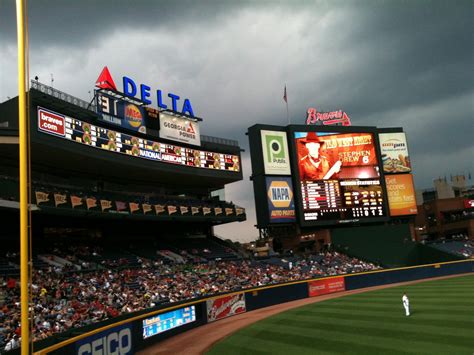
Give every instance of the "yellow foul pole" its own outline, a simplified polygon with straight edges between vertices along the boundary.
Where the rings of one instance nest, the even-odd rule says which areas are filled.
[[[21,297],[21,351],[22,355],[29,353],[29,322],[28,318],[29,312],[29,302],[28,292],[29,288],[28,251],[28,185],[27,154],[28,142],[27,135],[26,94],[25,35],[25,30],[27,25],[25,21],[25,6],[26,0],[16,0],[17,26],[18,48],[18,81],[19,103],[19,144],[20,210],[20,275]]]

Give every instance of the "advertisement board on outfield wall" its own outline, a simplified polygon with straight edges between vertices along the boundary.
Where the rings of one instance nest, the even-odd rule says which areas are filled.
[[[394,175],[389,175],[385,176],[390,214],[392,216],[412,215],[417,214],[417,206],[413,178],[411,174],[398,174]]]
[[[261,140],[263,155],[265,175],[291,175],[291,170],[286,132],[278,131],[261,130]]]
[[[206,301],[207,314],[207,318],[208,322],[212,322],[221,319],[235,315],[246,312],[246,306],[244,293],[238,293],[238,294],[227,296],[211,299]]]
[[[269,217],[270,223],[289,223],[294,222],[296,218],[295,215],[294,196],[292,182],[290,177],[266,177],[266,188],[268,201]]]
[[[201,146],[199,125],[196,121],[187,119],[173,115],[168,114],[161,112],[159,114],[160,127],[159,134],[161,138],[167,139],[193,145]]]
[[[308,282],[308,291],[309,297],[311,297],[323,295],[338,292],[345,291],[345,277],[336,277],[334,278],[324,279]]]
[[[411,171],[411,164],[407,146],[406,135],[402,132],[398,132],[394,133],[379,133],[379,139],[384,173],[406,173]]]
[[[133,354],[132,339],[132,332],[131,325],[124,325],[105,330],[80,340],[76,344],[76,355],[101,354],[122,354],[124,355]]]

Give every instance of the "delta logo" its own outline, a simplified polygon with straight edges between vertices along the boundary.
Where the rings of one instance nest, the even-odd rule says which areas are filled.
[[[274,207],[281,208],[287,208],[291,205],[293,198],[293,193],[291,188],[286,181],[272,181],[268,189],[267,194],[270,200]]]
[[[125,112],[124,114],[125,118],[130,125],[131,126],[135,128],[141,127],[143,118],[141,113],[138,107],[133,104],[127,104],[125,107]]]
[[[406,149],[406,145],[405,142],[403,142],[397,139],[392,139],[385,142],[382,145],[383,148],[397,150],[399,149],[400,150]]]
[[[157,89],[153,94],[151,87],[142,83],[137,83],[131,78],[123,76],[123,94],[128,97],[139,99],[146,105],[151,105],[153,95],[156,99],[156,104],[159,109],[165,110],[169,108],[173,111],[194,117],[193,109],[190,100],[187,98],[183,98],[178,95],[171,92],[167,94],[168,100],[166,104],[165,92],[159,89]],[[117,92],[117,87],[106,65],[96,81],[96,87],[103,89],[111,90]],[[181,110],[178,109],[178,105],[182,102]]]

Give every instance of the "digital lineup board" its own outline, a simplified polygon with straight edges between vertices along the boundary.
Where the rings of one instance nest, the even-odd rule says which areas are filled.
[[[235,155],[204,151],[153,141],[114,131],[109,129],[96,126],[89,123],[42,108],[38,106],[38,131],[53,135],[70,141],[113,152],[155,161],[192,167],[236,172],[240,172],[240,161],[239,156]]]
[[[382,183],[374,132],[325,132],[294,132],[293,141],[294,151],[296,155],[293,159],[296,163],[296,168],[293,172],[298,183],[299,197],[294,200],[299,204],[301,225],[311,225],[356,222],[365,220],[372,221],[387,218],[386,198]]]
[[[170,330],[196,321],[196,311],[195,306],[190,306],[183,308],[177,309],[172,311],[160,314],[153,317],[149,318],[143,320],[143,339],[146,339],[155,335],[157,335]]]

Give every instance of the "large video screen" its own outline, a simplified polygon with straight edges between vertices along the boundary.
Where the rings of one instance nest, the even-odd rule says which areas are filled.
[[[294,132],[294,143],[297,165],[296,173],[299,184],[299,207],[301,224],[307,226],[312,225],[331,224],[364,221],[371,222],[381,219],[386,219],[387,215],[385,196],[382,183],[375,141],[375,134],[371,132],[353,132],[349,133],[335,132],[312,132]]]
[[[196,321],[196,311],[195,306],[191,306],[183,308],[177,309],[172,311],[160,314],[153,317],[149,318],[143,320],[143,338],[145,339],[150,337],[190,323]]]
[[[240,161],[239,156],[214,152],[205,151],[139,138],[134,136],[98,126],[42,108],[38,108],[38,131],[53,135],[70,141],[113,152],[150,160],[166,163],[189,166],[190,167],[238,172],[240,171]]]

